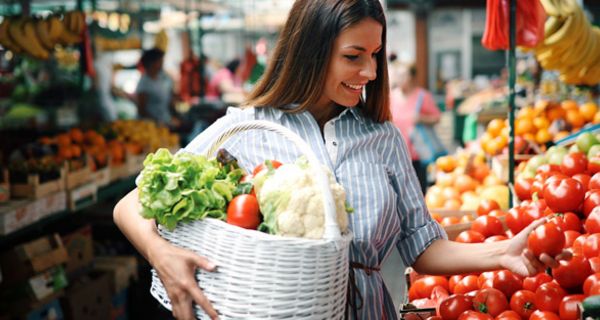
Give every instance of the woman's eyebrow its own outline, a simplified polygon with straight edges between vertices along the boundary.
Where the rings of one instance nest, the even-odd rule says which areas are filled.
[[[363,52],[367,51],[366,49],[360,46],[356,45],[349,45],[342,48],[349,49],[355,49],[359,51],[363,51]],[[381,49],[382,47],[382,45],[381,45],[374,50],[375,51],[377,51]]]

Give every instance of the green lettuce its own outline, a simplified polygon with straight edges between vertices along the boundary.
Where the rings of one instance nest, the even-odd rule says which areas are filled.
[[[224,220],[226,216],[226,206],[238,189],[239,181],[245,172],[236,165],[224,165],[215,159],[209,159],[204,156],[183,152],[172,155],[167,149],[161,148],[154,153],[150,153],[144,161],[144,165],[138,184],[139,196],[142,207],[141,215],[148,219],[154,219],[169,230],[173,230],[179,222],[187,222],[208,217]]]

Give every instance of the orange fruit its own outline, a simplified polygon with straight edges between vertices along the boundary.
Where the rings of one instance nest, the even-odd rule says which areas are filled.
[[[529,118],[520,118],[515,121],[515,134],[518,135],[523,135],[527,133],[531,133],[534,131],[535,127],[532,120]]]
[[[71,143],[71,139],[69,135],[67,134],[60,134],[55,137],[56,143],[60,146],[69,146]]]
[[[580,106],[579,111],[581,115],[582,115],[586,122],[590,122],[593,121],[595,116],[598,111],[598,106],[593,102],[587,102]]]
[[[538,116],[533,119],[533,123],[535,127],[539,130],[540,129],[545,129],[549,128],[550,124],[550,122],[547,118],[542,116]]]
[[[426,206],[430,209],[435,209],[443,207],[445,201],[442,195],[432,193],[428,193],[425,197]]]
[[[460,199],[460,193],[453,187],[444,187],[442,190],[442,196],[443,196],[445,200],[456,199]]]
[[[594,115],[593,122],[595,124],[596,124],[600,123],[600,112],[598,112]]]
[[[443,226],[448,226],[460,223],[460,218],[455,216],[446,216],[445,218],[444,216],[440,223]]]
[[[578,109],[578,105],[576,101],[572,100],[565,100],[561,102],[561,106],[563,109],[568,111],[569,110]]]
[[[484,180],[484,184],[485,186],[500,185],[505,185],[505,183],[498,177],[494,174],[489,174]]]
[[[477,182],[472,178],[470,176],[463,174],[459,174],[456,178],[454,182],[454,186],[459,193],[462,193],[467,191],[471,191],[475,190],[477,186]]]
[[[452,186],[454,184],[455,176],[452,174],[445,173],[445,174],[438,175],[436,181],[437,179],[437,185],[444,187]]]
[[[451,172],[457,167],[458,163],[457,159],[455,157],[448,155],[449,156],[444,156],[440,157],[436,160],[436,164],[437,168],[447,173]]]
[[[519,110],[519,111],[517,114],[517,118],[534,118],[536,113],[532,107],[528,106]]]
[[[84,139],[84,135],[80,128],[72,128],[69,132],[70,137],[72,141],[78,144],[83,143]]]
[[[535,140],[538,144],[544,144],[552,140],[552,136],[546,128],[542,128],[544,129],[541,129],[536,133]]]
[[[558,119],[562,119],[565,117],[565,113],[566,113],[564,109],[560,107],[556,106],[554,107],[552,107],[546,110],[546,115],[547,119],[551,122]]]
[[[574,128],[578,128],[583,126],[585,124],[585,120],[584,118],[577,109],[569,109],[568,111],[567,109],[566,119],[567,123],[571,124]]]
[[[493,137],[495,137],[499,135],[505,126],[504,120],[495,118],[488,123],[486,131]]]
[[[560,131],[554,135],[553,141],[555,142],[560,140],[566,137],[571,134],[567,131]]]
[[[444,203],[443,207],[444,209],[453,210],[459,210],[462,204],[460,200],[456,199],[447,199]]]

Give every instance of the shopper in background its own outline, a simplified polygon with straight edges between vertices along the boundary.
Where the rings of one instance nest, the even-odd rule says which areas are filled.
[[[396,309],[379,273],[380,266],[394,248],[398,249],[405,264],[424,274],[458,274],[506,268],[521,275],[531,275],[557,264],[556,258],[569,257],[567,252],[558,257],[543,255],[539,259],[526,249],[527,236],[542,220],[537,221],[509,240],[490,243],[460,243],[446,240],[444,230],[429,215],[403,139],[398,129],[390,122],[389,91],[386,55],[386,23],[380,0],[297,0],[293,6],[266,71],[247,101],[244,109],[234,108],[185,147],[184,151],[196,153],[214,141],[226,128],[244,121],[260,119],[283,125],[300,135],[312,148],[321,162],[329,167],[347,191],[347,200],[354,210],[350,217],[350,224],[354,237],[349,254],[351,275],[347,316],[353,319],[397,319]],[[199,305],[215,320],[219,316],[197,284],[194,274],[198,268],[218,272],[217,266],[203,257],[168,242],[158,235],[155,222],[141,218],[138,192],[134,189],[115,206],[114,218],[117,225],[157,271],[168,293],[175,317],[183,319],[194,319],[193,302]],[[236,156],[242,167],[251,168],[267,159],[277,159],[283,162],[293,162],[301,153],[284,138],[272,132],[250,130],[220,146]],[[404,270],[398,270],[398,276],[403,276]]]
[[[415,170],[423,193],[425,193],[427,186],[427,162],[419,158],[419,154],[416,147],[411,140],[411,136],[416,133],[415,128],[416,124],[420,123],[428,125],[434,125],[438,123],[440,119],[440,112],[431,93],[425,89],[417,86],[415,79],[416,75],[416,70],[415,65],[403,64],[396,61],[391,64],[390,75],[392,88],[390,96],[390,104],[392,120],[393,124],[400,129],[410,154],[412,165]]]
[[[179,121],[175,116],[176,115],[173,102],[173,80],[163,71],[163,65],[164,51],[154,48],[143,52],[141,59],[141,64],[143,69],[143,73],[136,89],[138,112],[139,118],[151,119],[160,124],[174,127],[178,127]]]
[[[243,94],[244,92],[240,82],[236,77],[237,72],[240,65],[240,60],[236,58],[228,62],[225,67],[218,70],[211,78],[208,84],[206,94],[207,99],[221,100],[228,102],[239,103],[243,98]]]

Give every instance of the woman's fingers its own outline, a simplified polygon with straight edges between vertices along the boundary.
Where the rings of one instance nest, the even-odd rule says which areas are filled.
[[[570,260],[573,256],[573,254],[571,250],[564,249],[562,253],[558,254],[555,258],[557,260]]]
[[[194,253],[192,253],[192,259],[197,267],[198,267],[207,271],[212,272],[216,270],[216,265],[204,257],[198,255]]]
[[[194,287],[189,288],[189,292],[195,303],[199,305],[211,319],[218,319],[218,314],[210,302],[196,284]]]
[[[549,255],[545,253],[542,253],[539,258],[541,262],[542,262],[547,266],[553,268],[560,266],[559,265],[559,263],[554,258]]]
[[[175,318],[179,320],[183,320],[196,319],[192,307],[192,300],[190,296],[183,290],[178,289],[176,290],[172,290],[168,293],[172,308],[172,313]]]
[[[525,264],[528,270],[529,274],[537,274],[539,271],[544,269],[544,267],[534,255],[530,250],[526,249],[523,251],[523,255],[526,261],[526,263]]]

